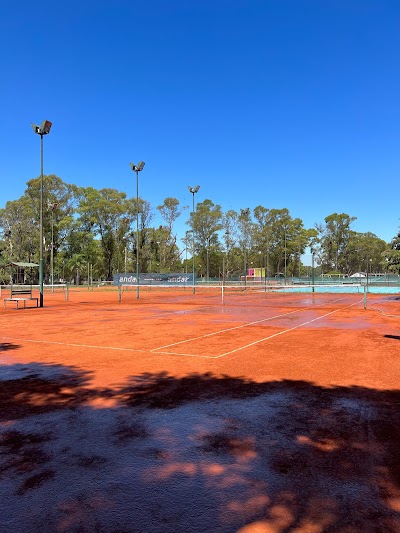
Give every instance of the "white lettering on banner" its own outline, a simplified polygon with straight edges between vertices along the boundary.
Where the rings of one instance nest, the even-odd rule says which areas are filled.
[[[137,281],[137,278],[134,276],[125,277],[121,276],[119,279],[119,283],[132,283]]]
[[[184,283],[188,281],[189,279],[189,277],[177,276],[179,277],[172,278],[168,278],[168,282],[171,283]]]

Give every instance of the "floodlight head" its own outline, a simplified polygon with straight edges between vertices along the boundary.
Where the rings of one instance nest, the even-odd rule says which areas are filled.
[[[197,185],[194,187],[188,186],[189,191],[193,194],[198,192],[198,191],[200,187],[201,186]]]
[[[42,122],[43,123],[39,126],[34,124],[31,124],[32,128],[34,132],[40,135],[45,135],[49,133],[50,133],[50,131],[52,124],[50,121],[46,120]]]
[[[47,120],[43,121],[40,127],[41,131],[42,134],[46,134],[50,133],[51,125],[52,127],[52,122],[51,122]]]
[[[140,161],[137,165],[133,163],[130,163],[131,169],[136,172],[143,170],[145,163],[142,161]]]

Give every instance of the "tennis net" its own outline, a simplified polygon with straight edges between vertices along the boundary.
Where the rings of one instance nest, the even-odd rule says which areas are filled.
[[[118,286],[119,301],[128,302],[138,301],[189,305],[208,305],[257,306],[312,306],[341,300],[350,302],[366,298],[365,286],[357,284],[319,285],[231,285],[199,285],[193,286],[137,285],[122,285]]]

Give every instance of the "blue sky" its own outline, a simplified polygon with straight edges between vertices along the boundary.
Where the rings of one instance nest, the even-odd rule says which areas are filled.
[[[44,174],[54,173],[69,183],[100,188],[112,186],[132,196],[136,195],[135,176],[128,163],[143,160],[147,163],[140,176],[139,194],[156,207],[169,195],[191,207],[192,198],[186,185],[201,185],[196,201],[208,198],[225,210],[251,207],[288,208],[293,217],[300,217],[309,228],[336,211],[358,217],[352,228],[359,232],[371,231],[388,242],[399,228],[400,118],[400,2],[394,0],[186,0],[40,1],[2,2],[0,9],[1,82],[0,93],[2,112],[0,173],[1,179],[0,207],[23,194],[27,180],[40,175],[39,138],[31,131],[30,122],[53,121],[53,129],[44,140]],[[176,229],[183,237],[187,217],[185,213]]]

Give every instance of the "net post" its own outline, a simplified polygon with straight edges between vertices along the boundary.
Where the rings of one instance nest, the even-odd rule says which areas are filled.
[[[118,284],[118,303],[121,303],[122,296],[121,291],[121,284]]]
[[[69,296],[68,283],[66,283],[65,294],[66,301],[69,301]]]
[[[221,289],[221,301],[223,305],[224,303],[224,284],[222,284]]]
[[[364,284],[364,299],[363,297],[364,303],[364,310],[367,309],[367,288]]]

